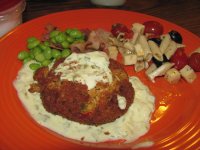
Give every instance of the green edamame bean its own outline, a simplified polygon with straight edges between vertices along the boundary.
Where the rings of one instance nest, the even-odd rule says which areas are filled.
[[[47,41],[46,40],[43,44],[48,47],[50,46],[50,43]]]
[[[73,30],[69,28],[68,30],[67,28],[65,32],[68,34],[71,34],[69,33]]]
[[[52,39],[51,37],[51,42],[56,43],[58,42],[56,40],[54,36]]]
[[[28,43],[30,43],[37,40],[37,38],[35,37],[29,37],[27,40]]]
[[[33,41],[29,43],[28,44],[28,48],[31,49],[32,49],[40,44],[40,41],[38,40],[34,40],[36,41]]]
[[[30,69],[35,70],[39,69],[41,66],[39,63],[31,63],[29,66]]]
[[[51,48],[48,47],[48,48],[43,51],[43,53],[44,57],[48,60],[52,58],[52,52]]]
[[[73,38],[81,38],[83,36],[82,32],[76,29],[74,29],[68,34]]]
[[[65,48],[69,48],[69,43],[66,41],[65,41],[61,43],[62,47]]]
[[[42,65],[43,66],[47,66],[52,62],[49,60],[45,60],[41,63]]]
[[[50,33],[50,38],[52,38],[58,35],[60,32],[59,30],[55,30],[51,32]]]
[[[34,55],[31,53],[30,52],[29,57],[32,59],[34,59]]]
[[[38,47],[36,47],[32,49],[31,48],[31,52],[34,56],[37,55],[37,54],[42,52],[41,48],[37,46]]]
[[[61,52],[58,50],[54,49],[53,51],[52,49],[52,54],[53,58],[57,58],[56,59],[60,57],[61,57]]]
[[[32,60],[30,57],[28,57],[23,60],[23,64],[25,64]]]
[[[55,37],[56,42],[61,43],[64,41],[65,41],[66,37],[63,33],[61,33],[56,36]]]
[[[74,42],[74,38],[73,38],[69,36],[66,37],[67,42],[72,43]]]
[[[18,58],[19,60],[23,60],[28,57],[29,57],[29,53],[26,51],[22,51],[18,53]]]
[[[85,38],[83,34],[82,35],[82,36],[76,39],[79,40],[84,40]]]
[[[39,46],[43,51],[49,47],[43,44],[39,44]]]
[[[45,55],[44,57],[43,53],[39,53],[35,55],[35,60],[39,62],[41,62],[45,60]]]
[[[71,53],[69,49],[64,49],[63,51],[62,49],[61,56],[65,58],[66,57],[68,57]]]

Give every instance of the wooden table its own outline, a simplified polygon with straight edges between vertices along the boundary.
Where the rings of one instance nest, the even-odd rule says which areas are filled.
[[[127,0],[127,1],[124,6],[119,7],[115,7],[116,9],[127,10],[138,12],[158,17],[174,23],[185,28],[190,31],[199,36],[200,36],[200,0]],[[89,0],[27,0],[27,4],[25,12],[23,14],[23,21],[25,22],[37,17],[45,15],[56,12],[76,9],[93,8],[98,8],[101,6],[96,6],[92,4]],[[106,7],[101,7],[104,8]]]

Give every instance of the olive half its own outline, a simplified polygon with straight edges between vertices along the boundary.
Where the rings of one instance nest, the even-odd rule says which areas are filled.
[[[173,30],[169,32],[169,34],[172,40],[176,42],[176,43],[180,43],[181,45],[182,41],[182,37],[180,33],[174,30]]]

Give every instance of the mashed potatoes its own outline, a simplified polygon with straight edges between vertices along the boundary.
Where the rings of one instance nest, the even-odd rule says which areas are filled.
[[[65,119],[60,116],[51,114],[45,110],[42,104],[39,93],[30,93],[28,90],[33,82],[35,82],[33,79],[33,71],[29,70],[28,64],[25,64],[19,72],[17,78],[14,82],[14,85],[18,93],[20,99],[22,103],[23,103],[27,110],[36,122],[45,127],[59,134],[69,138],[91,142],[101,142],[109,140],[125,139],[127,143],[135,140],[146,133],[149,130],[151,114],[154,110],[154,97],[146,86],[142,84],[140,80],[136,77],[130,77],[129,80],[134,88],[135,90],[135,96],[133,104],[129,108],[126,114],[119,118],[113,122],[97,126],[86,125]],[[125,106],[123,97],[118,96],[119,102],[120,107],[124,108]],[[87,57],[93,57],[92,54]],[[105,59],[101,60],[109,61]]]

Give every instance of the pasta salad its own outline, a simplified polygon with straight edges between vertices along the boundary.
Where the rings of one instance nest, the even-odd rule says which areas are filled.
[[[116,53],[115,55],[116,57],[119,50],[123,58],[123,65],[133,65],[136,72],[144,70],[149,79],[154,83],[156,77],[163,76],[169,83],[173,84],[178,82],[183,77],[188,83],[192,83],[197,77],[195,72],[200,72],[200,48],[198,48],[189,56],[187,56],[184,50],[185,46],[182,42],[182,37],[180,33],[172,29],[169,33],[163,34],[163,26],[159,22],[153,21],[148,21],[142,24],[140,23],[133,23],[131,29],[128,29],[128,27],[122,24],[117,24],[113,25],[111,31],[114,36],[115,37],[111,37],[111,41],[113,42],[113,46],[108,48],[110,54]]]

